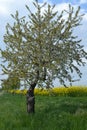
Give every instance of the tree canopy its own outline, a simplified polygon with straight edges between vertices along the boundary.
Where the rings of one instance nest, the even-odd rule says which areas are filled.
[[[63,10],[60,14],[58,11],[54,11],[56,6],[47,4],[48,3],[41,4],[36,0],[33,4],[36,10],[35,12],[32,12],[29,7],[29,6],[25,5],[29,13],[28,17],[24,17],[26,16],[20,18],[17,10],[15,15],[11,15],[14,21],[13,25],[7,24],[6,28],[6,32],[4,36],[4,42],[6,46],[6,49],[1,51],[3,62],[2,66],[4,74],[12,75],[10,74],[14,72],[14,74],[18,76],[21,80],[25,80],[28,85],[35,83],[39,86],[46,87],[48,88],[53,86],[53,80],[57,79],[58,78],[60,83],[64,85],[65,87],[65,80],[69,81],[70,83],[73,81],[72,74],[75,70],[77,72],[78,76],[82,75],[80,71],[78,66],[83,65],[85,65],[83,58],[87,59],[87,54],[84,50],[83,46],[80,44],[81,40],[73,33],[74,29],[80,25],[81,24],[82,16],[83,16],[80,12],[80,6],[76,11],[70,4],[68,10]],[[63,17],[66,15],[66,18]],[[7,64],[3,63],[7,62]]]
[[[6,79],[3,79],[2,84],[1,83],[2,88],[6,90],[11,89],[19,89],[20,87],[20,81],[19,77],[18,77],[13,74],[9,75],[10,76]]]

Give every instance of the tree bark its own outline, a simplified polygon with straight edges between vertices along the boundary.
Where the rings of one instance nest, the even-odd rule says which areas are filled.
[[[35,113],[35,101],[34,90],[38,81],[39,77],[39,70],[37,70],[37,73],[35,81],[31,84],[29,90],[28,89],[26,97],[27,99],[27,112],[30,113]]]
[[[34,91],[36,84],[37,83],[33,83],[33,85],[32,83],[28,91],[27,92],[26,99],[27,97],[27,112],[30,113],[35,113],[35,100]]]

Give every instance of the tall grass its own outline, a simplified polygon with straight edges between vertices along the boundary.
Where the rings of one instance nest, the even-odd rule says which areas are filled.
[[[70,97],[62,96],[64,97],[58,96],[44,96],[36,95],[36,113],[32,115],[33,114],[27,114],[26,109],[26,97],[22,95],[17,95],[6,93],[5,93],[0,96],[0,130],[87,130],[87,97]]]

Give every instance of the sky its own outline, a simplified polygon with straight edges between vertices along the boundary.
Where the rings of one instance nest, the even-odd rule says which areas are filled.
[[[7,23],[12,23],[14,22],[11,16],[11,14],[15,14],[16,10],[18,10],[20,16],[27,16],[28,14],[28,12],[26,8],[25,9],[25,5],[28,5],[33,12],[35,10],[33,5],[32,2],[34,0],[0,0],[0,48],[5,49],[5,46],[3,40],[3,36],[5,33],[5,27]],[[50,5],[54,4],[57,6],[54,8],[60,12],[63,10],[68,8],[68,4],[70,4],[76,8],[76,10],[79,5],[81,8],[80,12],[86,14],[83,16],[82,25],[80,27],[75,30],[75,35],[78,35],[79,38],[83,40],[82,41],[81,44],[84,45],[84,48],[87,52],[87,0],[38,0],[39,4],[40,3],[46,2],[52,4]],[[82,78],[78,81],[72,84],[75,85],[87,85],[87,65],[84,67],[80,67],[81,72],[83,73]],[[2,80],[3,76],[1,74],[2,73],[1,68],[0,66],[0,80],[1,78]],[[55,81],[54,84],[56,86],[60,85],[59,84],[58,81]],[[1,60],[0,58],[0,62],[1,64]],[[1,81],[0,82],[1,84]]]

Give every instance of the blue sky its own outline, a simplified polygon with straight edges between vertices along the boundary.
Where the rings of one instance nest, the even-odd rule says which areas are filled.
[[[30,6],[31,10],[34,11],[34,6],[33,8],[32,1],[34,0],[0,0],[0,47],[4,49],[5,48],[3,40],[3,36],[5,33],[5,29],[6,23],[12,23],[14,22],[10,15],[11,14],[15,14],[15,11],[18,10],[21,17],[22,16],[27,15],[28,13],[28,12],[25,7],[26,4]],[[66,9],[68,8],[68,4],[70,4],[76,8],[79,6],[81,6],[81,13],[84,13],[85,14],[83,18],[82,24],[83,25],[78,28],[77,28],[75,32],[79,37],[80,38],[82,39],[82,43],[80,43],[84,45],[84,48],[87,52],[87,0],[38,0],[40,3],[47,2],[51,4],[55,4],[56,6],[56,10],[62,11],[60,10]],[[76,85],[87,85],[87,64],[86,67],[82,67],[80,68],[83,74],[82,78],[79,82],[73,83]],[[56,86],[58,86],[58,82],[56,80],[55,85]],[[0,68],[0,75],[1,73],[1,66]],[[0,76],[0,80],[2,78],[1,74]],[[0,62],[1,64],[1,60]]]

